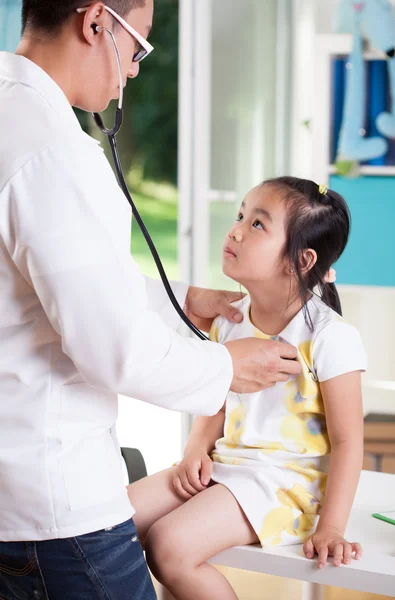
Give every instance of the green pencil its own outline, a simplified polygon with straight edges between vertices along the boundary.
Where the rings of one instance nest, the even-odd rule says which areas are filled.
[[[371,515],[373,516],[372,517],[376,518],[389,523],[395,525],[395,519],[393,519],[387,516],[385,516],[385,514],[375,513]],[[395,510],[393,513],[395,518]]]

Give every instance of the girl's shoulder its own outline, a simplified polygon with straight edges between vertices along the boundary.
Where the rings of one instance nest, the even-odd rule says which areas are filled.
[[[366,354],[361,336],[357,328],[317,298],[314,302],[312,323],[314,328],[312,334],[312,357],[318,380],[323,381],[354,370],[365,371],[367,367],[367,359]]]
[[[214,321],[210,333],[210,340],[223,344],[225,342],[251,336],[251,325],[249,316],[250,312],[250,296],[246,296],[232,303],[232,305],[240,310],[243,316],[243,321],[239,323],[230,322],[224,317],[220,315]]]
[[[322,336],[334,334],[341,336],[355,333],[358,330],[342,316],[325,304],[318,296],[314,296],[309,303],[309,310],[312,328],[312,340]]]

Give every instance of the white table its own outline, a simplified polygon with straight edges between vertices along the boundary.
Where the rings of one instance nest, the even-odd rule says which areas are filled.
[[[316,561],[306,560],[301,545],[278,548],[266,549],[255,546],[233,547],[212,558],[209,562],[216,565],[229,567],[299,580],[306,582],[303,594],[305,600],[323,600],[323,590],[325,585],[391,596],[395,597],[395,526],[373,518],[371,514],[375,512],[395,510],[395,475],[363,471],[346,533],[346,540],[361,542],[365,554],[359,561],[353,560],[350,565],[335,568],[331,563],[319,571]],[[171,596],[163,590],[160,596],[161,600],[171,600]],[[264,591],[261,599],[265,600]]]
[[[380,594],[395,597],[395,526],[370,517],[372,512],[395,510],[395,475],[363,471],[345,537],[351,541],[360,541],[364,550],[364,556],[358,561],[353,560],[350,565],[336,568],[331,564],[319,571],[317,563],[306,559],[300,545],[279,548],[265,549],[255,546],[237,547],[224,551],[210,560],[211,564],[230,567],[300,580],[313,584],[305,588],[307,598],[321,598],[324,585]]]

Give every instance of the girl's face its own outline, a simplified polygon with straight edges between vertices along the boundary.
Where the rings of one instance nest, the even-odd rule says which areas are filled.
[[[225,241],[223,255],[223,270],[226,275],[248,288],[259,283],[274,281],[278,282],[280,277],[286,277],[289,281],[290,271],[289,261],[283,258],[283,252],[286,242],[286,233],[285,228],[287,215],[286,204],[282,199],[281,194],[276,188],[269,184],[258,188],[254,188],[246,197],[242,204],[240,211],[235,223],[227,235]]]

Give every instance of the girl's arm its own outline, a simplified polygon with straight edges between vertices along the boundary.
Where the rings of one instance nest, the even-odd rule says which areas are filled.
[[[225,417],[225,403],[222,408],[216,415],[209,417],[204,417],[200,416],[195,418],[184,452],[184,456],[193,449],[199,448],[209,455],[214,448],[216,441],[223,436]]]
[[[363,456],[363,417],[361,383],[361,374],[358,370],[350,373],[333,378],[320,384],[325,410],[329,438],[331,445],[331,457],[324,503],[321,510],[320,517],[316,532],[306,543],[304,549],[306,556],[311,559],[314,555],[314,551],[318,553],[318,566],[323,567],[327,560],[328,553],[334,557],[334,565],[347,564],[351,561],[352,552],[356,552],[356,559],[361,556],[361,548],[359,544],[346,542],[343,537],[356,491],[362,466]]]

